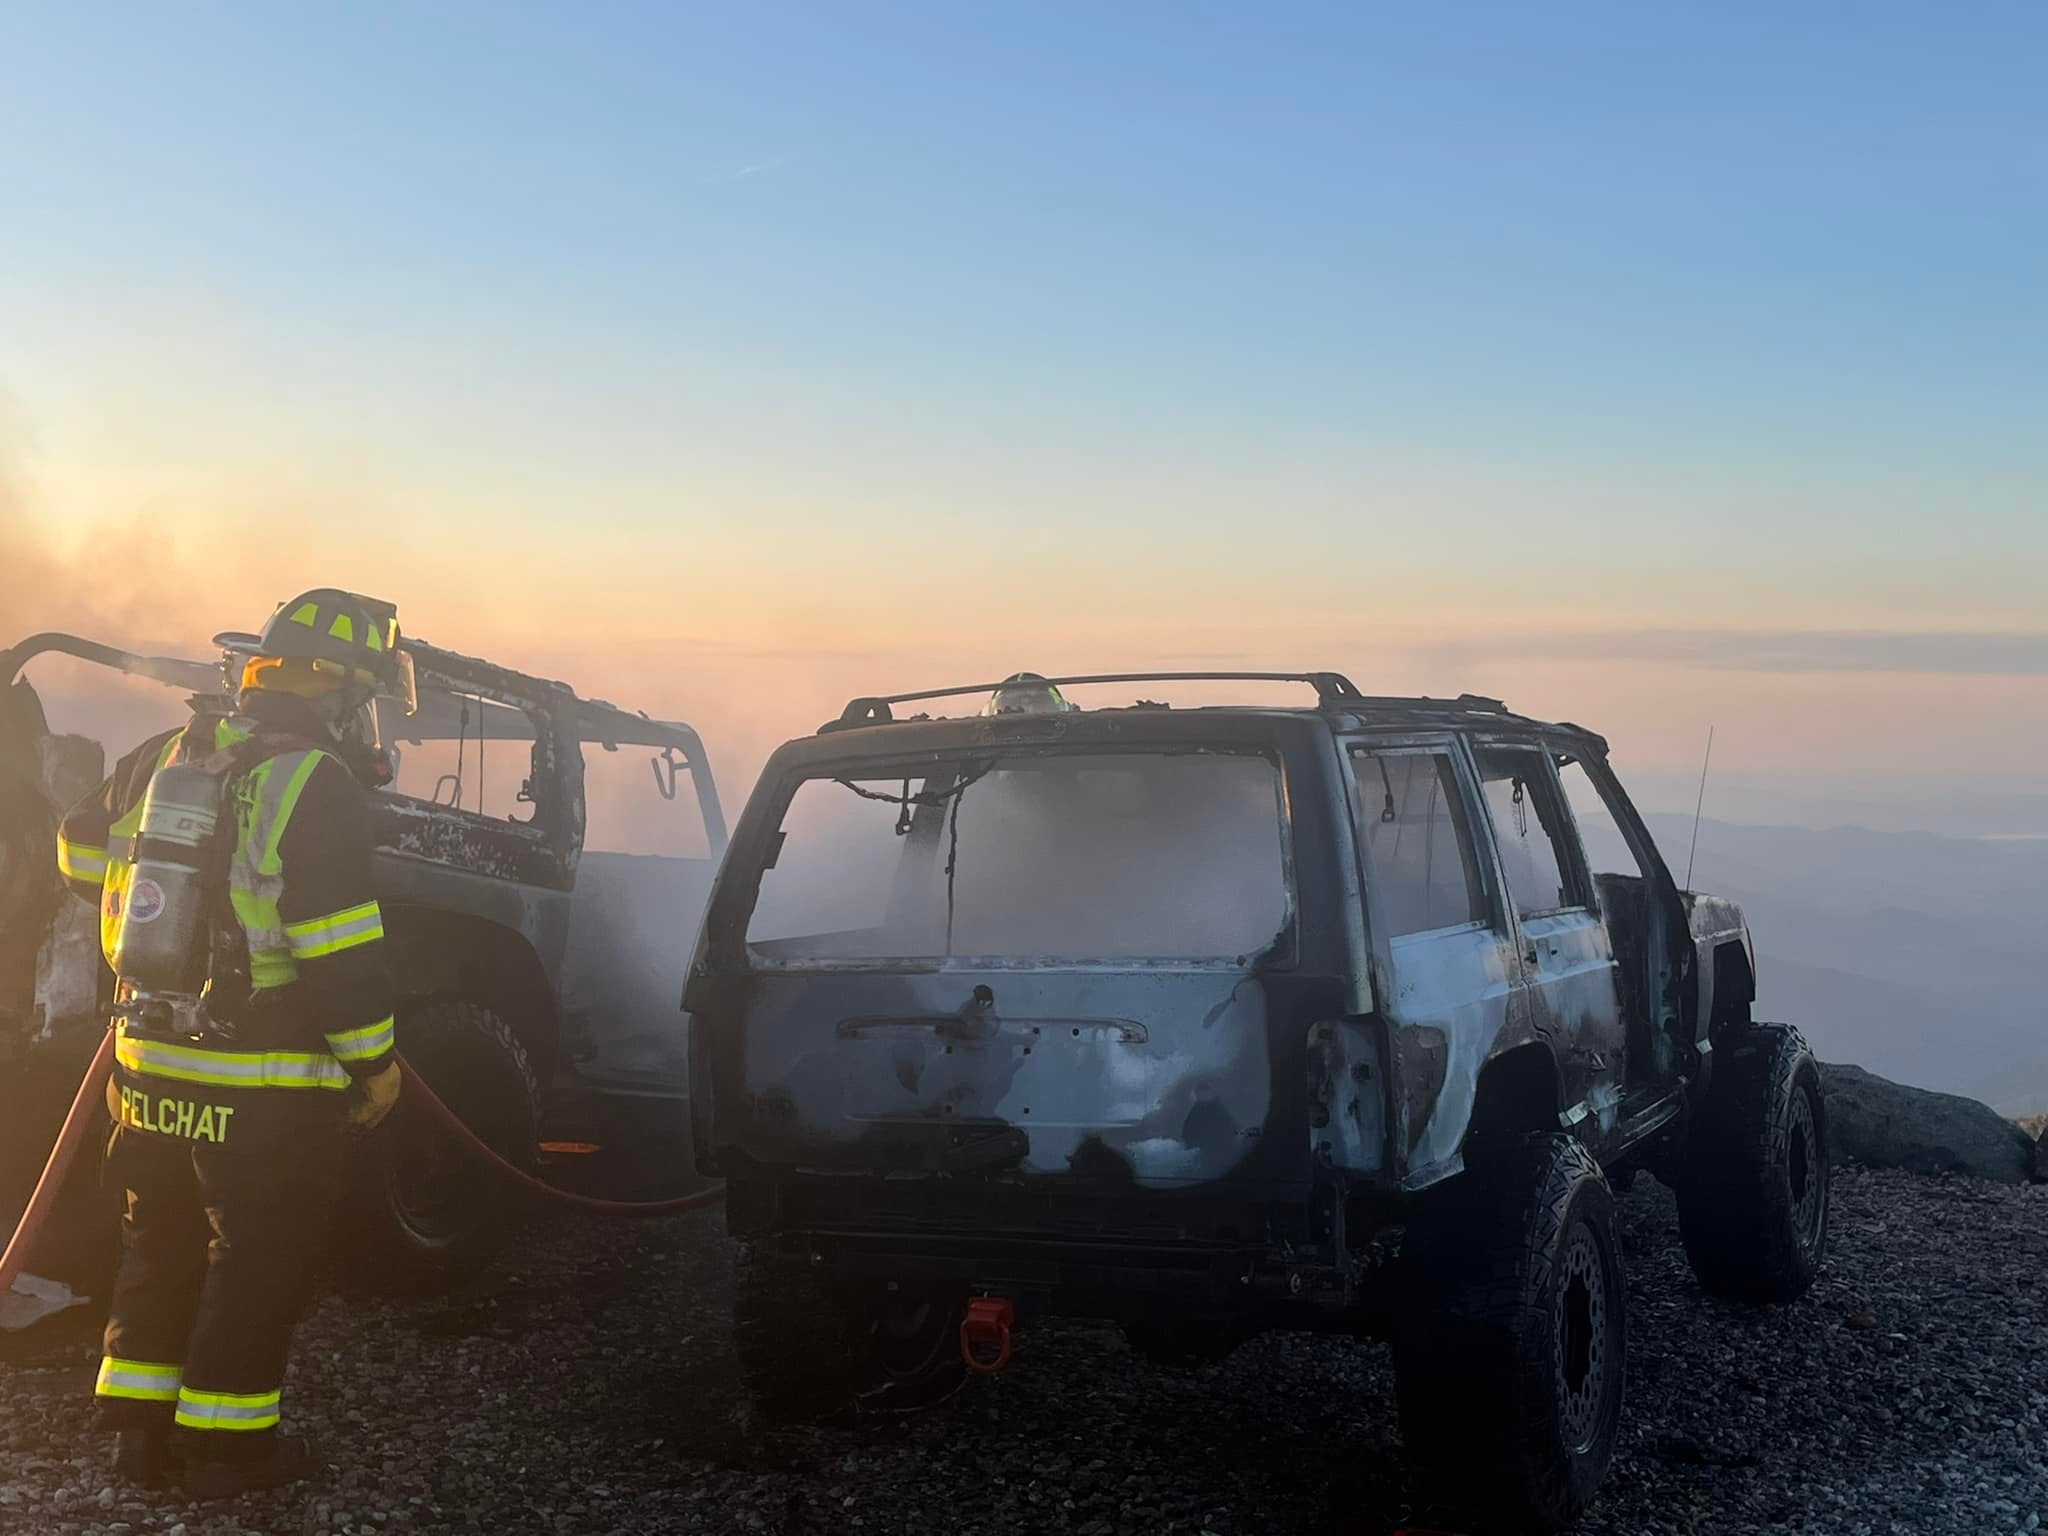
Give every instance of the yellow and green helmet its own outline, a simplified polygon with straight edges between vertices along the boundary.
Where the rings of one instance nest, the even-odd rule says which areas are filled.
[[[337,589],[325,588],[306,591],[279,604],[259,634],[222,634],[215,641],[225,648],[264,658],[307,661],[324,671],[341,667],[349,681],[383,691],[410,692],[410,663],[401,652],[397,610],[394,604]]]
[[[1042,714],[1074,712],[1078,707],[1067,700],[1062,692],[1042,675],[1034,672],[1018,672],[1005,679],[990,696],[984,708],[986,715]]]

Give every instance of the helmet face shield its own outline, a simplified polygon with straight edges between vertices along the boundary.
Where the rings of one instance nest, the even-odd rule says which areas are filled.
[[[401,649],[394,651],[390,659],[393,677],[379,686],[379,697],[398,703],[407,717],[417,713],[418,701],[416,675],[413,660],[409,653]]]
[[[357,705],[339,725],[336,734],[343,747],[343,758],[360,783],[371,789],[386,789],[396,781],[397,755],[383,740],[382,715],[394,702],[381,696],[366,699]]]

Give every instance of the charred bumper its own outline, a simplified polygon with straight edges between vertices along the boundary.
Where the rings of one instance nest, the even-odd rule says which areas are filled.
[[[1325,1260],[1311,1239],[1309,1210],[1300,1190],[1233,1190],[1228,1197],[942,1179],[897,1180],[829,1177],[741,1177],[728,1184],[728,1224],[733,1235],[774,1250],[803,1255],[848,1279],[899,1280],[983,1290],[1014,1297],[1031,1310],[1081,1316],[1141,1319],[1163,1303],[1183,1314],[1236,1320],[1319,1289]]]

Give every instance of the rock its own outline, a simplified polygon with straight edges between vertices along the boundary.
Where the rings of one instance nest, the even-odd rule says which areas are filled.
[[[27,1329],[45,1318],[68,1308],[86,1304],[89,1298],[77,1295],[62,1282],[24,1273],[16,1277],[10,1292],[0,1296],[0,1331],[18,1331]]]
[[[1852,1065],[1822,1064],[1831,1160],[1926,1174],[1955,1173],[2006,1183],[2025,1183],[2036,1176],[2036,1147],[2019,1127],[1976,1100],[1897,1084]]]
[[[2016,1122],[2020,1128],[2034,1143],[2034,1177],[2037,1182],[2048,1182],[2048,1113],[2022,1117]]]

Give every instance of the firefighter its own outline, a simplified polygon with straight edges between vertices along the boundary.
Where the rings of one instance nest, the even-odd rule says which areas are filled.
[[[341,1186],[346,1123],[373,1126],[390,1111],[398,1091],[393,1014],[361,787],[348,767],[374,696],[411,693],[410,660],[399,649],[395,608],[339,590],[315,589],[280,605],[259,636],[222,636],[220,644],[248,655],[233,713],[201,709],[187,727],[147,741],[61,823],[58,866],[77,895],[97,901],[110,964],[126,923],[167,921],[165,890],[135,873],[145,799],[153,778],[174,761],[217,765],[226,787],[206,888],[209,940],[203,1009],[171,1026],[123,1001],[136,995],[116,973],[116,1065],[107,1100],[115,1121],[107,1166],[126,1191],[122,1262],[113,1292],[96,1392],[101,1423],[116,1431],[116,1473],[150,1487],[176,1476],[195,1497],[223,1497],[291,1482],[312,1468],[307,1446],[277,1433],[289,1343]]]

